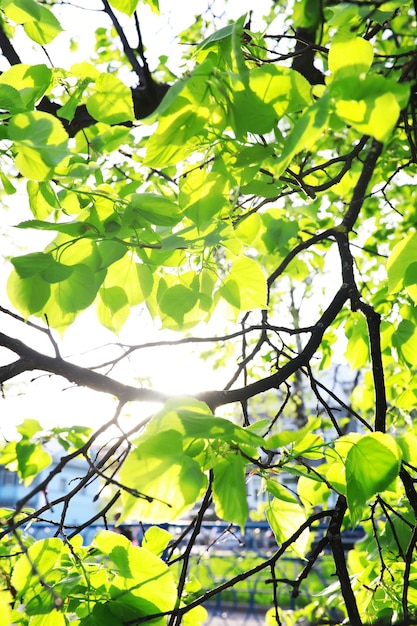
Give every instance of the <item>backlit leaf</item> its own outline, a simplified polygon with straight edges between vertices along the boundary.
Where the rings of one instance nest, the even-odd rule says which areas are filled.
[[[110,4],[117,10],[130,16],[131,16],[136,9],[138,4],[138,0],[110,0]]]
[[[36,111],[25,113],[20,113],[11,118],[8,128],[9,139],[14,142],[16,153],[15,163],[22,174],[29,179],[40,180],[45,180],[52,177],[55,168],[68,154],[67,142],[68,136],[60,122],[54,116],[41,112]]]
[[[131,496],[127,491],[122,491],[123,517],[135,518],[145,522],[160,523],[176,519],[189,509],[200,496],[206,484],[206,479],[197,462],[190,458],[183,449],[183,442],[178,432],[173,430],[162,432],[142,441],[137,441],[138,447],[130,453],[121,470],[120,477],[123,484],[138,491],[147,497]]]
[[[330,47],[328,61],[330,70],[337,80],[345,78],[348,76],[355,76],[359,77],[367,72],[372,64],[374,54],[372,44],[361,37],[346,37],[345,34],[334,38]]]
[[[19,99],[10,91],[8,97],[10,103],[19,108],[20,101],[23,109],[32,109],[37,101],[41,99],[50,84],[52,77],[52,72],[46,65],[42,64],[35,65],[17,64],[3,72],[0,77],[0,85],[5,86],[9,86],[18,92]]]
[[[220,289],[221,295],[236,308],[243,311],[266,307],[267,288],[266,283],[266,279],[261,268],[257,262],[246,257],[239,257],[233,264],[229,273],[223,283]]]
[[[388,259],[387,267],[388,275],[388,284],[390,292],[394,293],[402,286],[404,278],[404,274],[409,266],[417,262],[417,232],[412,232],[405,236],[399,243],[395,245]]]
[[[116,76],[112,74],[100,74],[95,83],[95,93],[87,98],[86,104],[87,109],[90,114],[95,120],[109,124],[117,124],[125,121],[134,119],[133,104],[131,90]]]
[[[279,545],[290,539],[299,528],[301,524],[305,522],[307,518],[304,510],[300,504],[286,500],[280,499],[274,497],[266,508],[266,516],[269,523]],[[309,531],[305,530],[295,541],[291,543],[290,549],[294,551],[298,557],[304,558],[309,538]]]
[[[346,472],[347,498],[352,524],[356,524],[360,519],[367,500],[378,493],[384,491],[397,476],[400,469],[401,457],[401,452],[394,439],[391,435],[377,432],[367,435],[363,435],[350,443],[350,448],[345,460]]]
[[[246,461],[239,455],[231,452],[215,463],[214,470],[213,495],[217,516],[226,521],[237,524],[243,532],[248,516],[248,508],[245,477],[245,471]]]
[[[52,12],[45,6],[37,5],[40,13],[39,16],[36,20],[26,21],[24,24],[24,29],[27,35],[35,42],[41,45],[47,44],[54,40],[57,35],[62,32],[62,28],[58,20]]]
[[[195,292],[189,288],[183,285],[174,285],[166,290],[163,294],[159,302],[160,312],[173,319],[180,326],[182,325],[185,314],[192,310],[197,305],[198,298]]]
[[[22,279],[16,272],[12,272],[9,277],[7,284],[7,292],[10,299],[14,306],[26,316],[32,315],[41,311],[50,297],[50,285],[39,275],[35,275],[29,278]]]

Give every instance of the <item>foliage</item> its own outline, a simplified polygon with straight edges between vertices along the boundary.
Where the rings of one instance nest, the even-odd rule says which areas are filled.
[[[0,450],[0,465],[17,473],[29,490],[14,508],[0,509],[0,625],[129,624],[204,624],[204,602],[244,581],[270,589],[268,624],[320,619],[330,605],[340,608],[338,619],[357,625],[380,619],[409,623],[417,614],[417,536],[416,447],[417,255],[413,191],[417,158],[415,4],[407,1],[343,2],[297,0],[290,11],[286,3],[272,2],[267,16],[252,12],[235,19],[217,18],[212,4],[181,33],[182,69],[170,67],[164,41],[152,75],[143,43],[152,39],[143,16],[148,8],[163,20],[157,0],[100,0],[100,24],[74,2],[72,22],[58,1],[4,0],[0,4],[0,45],[6,67],[0,77],[2,205],[17,244],[8,259],[7,302],[0,309],[7,325],[0,334],[5,356],[0,371],[5,414],[18,377],[32,388],[34,370],[111,397],[112,418],[100,417],[100,426],[67,426],[57,417],[53,429],[26,415],[14,438],[5,439]],[[192,553],[209,511],[244,530],[249,514],[246,483],[256,477],[266,495],[263,514],[277,538],[277,550],[216,581],[199,580]],[[210,389],[210,381],[178,397],[126,373],[128,360],[162,347],[200,346],[200,356],[225,370],[222,390]],[[83,358],[60,356],[68,332],[89,335],[87,309],[104,328],[121,337],[104,359],[86,368]],[[328,547],[337,581],[323,585],[314,603],[291,612],[276,590],[284,585],[294,598],[305,593],[324,548]],[[66,520],[69,505],[92,482],[97,485],[97,514],[74,526]],[[87,60],[70,62],[77,41],[61,39],[88,16],[94,48]],[[85,460],[85,471],[59,498],[48,500],[48,487],[76,458]],[[327,383],[343,356],[357,375],[351,399]],[[152,523],[140,547],[107,526],[117,513],[120,523]],[[349,553],[344,550],[340,532],[360,524],[369,535]],[[185,515],[193,516],[185,536],[177,540],[158,525]],[[160,341],[141,343],[140,324],[146,318],[162,331]],[[53,535],[36,541],[26,531],[37,520],[50,521]],[[282,563],[291,553],[302,560],[292,579],[282,575]],[[83,545],[83,531],[97,519],[104,524],[90,545]],[[150,417],[137,417],[139,404],[157,403]],[[323,537],[315,542],[312,528],[318,520],[327,525]],[[54,467],[49,450],[58,444],[65,450]],[[55,354],[51,356],[40,340],[46,337]],[[58,40],[63,59],[52,50]],[[59,521],[49,518],[58,507]]]

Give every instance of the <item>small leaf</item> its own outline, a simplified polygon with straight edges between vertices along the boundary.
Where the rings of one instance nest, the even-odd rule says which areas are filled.
[[[145,548],[157,556],[161,556],[172,539],[174,537],[171,533],[164,529],[156,526],[151,526],[145,533],[143,538],[142,547]]]
[[[18,471],[19,475],[23,480],[25,486],[29,485],[40,472],[51,464],[52,460],[51,456],[43,449],[41,444],[29,443],[26,438],[16,443],[16,453],[18,464]]]
[[[404,277],[408,267],[409,266],[417,262],[417,232],[412,232],[406,236],[396,245],[394,247],[388,259],[387,267],[388,275],[388,285],[390,293],[394,293],[400,289],[403,283]]]
[[[274,497],[266,509],[267,519],[279,545],[290,539],[293,535],[307,519],[305,511],[298,503],[276,498]],[[299,557],[304,558],[309,538],[309,531],[305,530],[291,545],[290,547]]]
[[[248,509],[245,473],[246,461],[238,454],[231,452],[215,463],[214,468],[213,497],[217,515],[222,519],[229,522],[237,524],[241,529],[243,534],[248,515]]]
[[[139,0],[110,0],[110,4],[117,10],[130,16],[133,14],[137,7]]]

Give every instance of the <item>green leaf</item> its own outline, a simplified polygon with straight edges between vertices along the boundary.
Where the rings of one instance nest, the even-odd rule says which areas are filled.
[[[150,193],[139,193],[132,196],[131,204],[136,214],[144,218],[152,224],[160,226],[175,226],[181,219],[182,215],[177,204],[165,197]]]
[[[64,548],[63,543],[59,538],[46,538],[38,541],[27,549],[27,553],[22,554],[17,561],[14,567],[11,579],[11,583],[18,593],[22,594],[33,586],[39,584],[39,575],[46,582],[48,574],[53,571]],[[49,593],[50,603],[52,605],[52,598]]]
[[[177,431],[172,430],[163,432],[136,442],[138,447],[130,453],[123,466],[120,473],[121,482],[125,485],[138,491],[146,497],[131,495],[125,491],[122,492],[123,518],[134,518],[145,522],[160,523],[175,520],[191,508],[201,495],[208,481],[196,461],[190,458],[183,448],[183,439]]]
[[[230,271],[219,290],[221,296],[234,307],[242,311],[266,308],[267,291],[266,278],[259,264],[255,261],[246,257],[239,257],[233,264]]]
[[[24,29],[27,35],[35,42],[41,45],[45,45],[53,41],[58,34],[63,30],[58,20],[52,12],[47,7],[38,5],[39,13],[39,17],[35,20],[24,22]]]
[[[414,364],[417,347],[417,307],[403,306],[400,311],[400,314],[403,318],[398,325],[392,335],[392,345],[396,348],[400,358],[406,363],[410,365]]]
[[[413,300],[416,305],[417,303],[417,262],[413,262],[405,269],[404,276],[404,285],[407,292]]]
[[[76,109],[78,105],[79,105],[85,90],[92,81],[91,76],[80,80],[74,90],[71,94],[69,99],[66,102],[57,112],[58,116],[68,121],[72,121],[75,115]]]
[[[221,519],[239,525],[243,534],[248,515],[248,508],[245,475],[246,460],[240,455],[230,451],[224,458],[220,458],[214,465],[213,498],[215,505],[216,513]]]
[[[16,225],[17,228],[43,230],[60,232],[75,237],[79,237],[91,231],[95,233],[96,229],[92,225],[85,222],[81,222],[77,221],[64,223],[53,223],[41,220],[27,220]]]
[[[272,479],[266,479],[265,482],[267,491],[276,498],[283,501],[293,503],[299,504],[297,500],[293,494],[289,492],[287,488],[282,485],[277,481]]]
[[[95,120],[109,124],[116,124],[134,119],[133,104],[131,90],[116,76],[112,74],[100,74],[95,83],[95,93],[86,99],[87,110]]]
[[[354,440],[350,440],[350,448],[345,460],[346,472],[347,498],[352,524],[355,525],[360,519],[364,508],[368,499],[388,488],[390,484],[398,476],[401,462],[401,451],[391,435],[378,432],[367,435],[359,436]]]
[[[307,519],[304,509],[296,502],[275,498],[274,497],[266,509],[266,517],[276,538],[278,546],[290,539],[293,535]],[[306,530],[291,544],[290,549],[294,551],[298,557],[304,558],[309,538],[309,531]]]
[[[2,7],[7,17],[17,24],[22,24],[40,19],[41,13],[41,6],[34,0],[20,0],[17,2],[14,0],[4,0],[2,3]]]
[[[109,266],[107,270],[107,274],[103,285],[105,289],[116,287],[122,288],[128,299],[130,307],[141,303],[152,293],[154,279],[151,271],[148,266],[141,263],[137,263],[132,256],[125,254],[124,256]],[[117,250],[112,252],[117,254]],[[108,257],[107,261],[111,260]]]
[[[13,87],[9,85],[0,83],[0,89],[1,109],[9,111],[13,114],[20,112],[25,109],[20,93]]]
[[[395,245],[388,259],[387,265],[388,277],[388,285],[390,294],[398,291],[403,284],[405,272],[410,265],[417,262],[417,232],[412,232],[405,236],[399,243]]]
[[[276,116],[281,117],[285,114],[300,110],[312,103],[311,90],[311,86],[307,80],[298,72],[289,68],[272,64],[265,64],[251,70],[250,75],[250,87],[253,93],[258,97],[261,102],[272,106],[275,112]]]
[[[161,313],[171,318],[180,326],[183,324],[185,314],[191,311],[196,305],[198,301],[198,296],[193,290],[183,285],[175,285],[165,290],[159,301],[159,306]]]
[[[8,86],[14,89],[11,91],[1,92],[6,98],[6,103],[14,104],[17,108],[11,112],[15,113],[19,112],[23,109],[33,109],[37,101],[40,100],[50,85],[52,78],[52,71],[44,64],[35,65],[17,64],[3,72],[0,77],[0,86],[4,87]],[[18,91],[18,96],[16,96],[14,90]]]
[[[350,35],[346,36],[346,31],[334,38],[330,46],[328,58],[329,70],[332,72],[334,80],[341,80],[352,76],[359,77],[367,73],[372,64],[374,55],[372,43],[360,37],[353,37]]]
[[[196,226],[200,230],[208,227],[216,215],[229,208],[227,197],[230,187],[230,183],[223,174],[216,172],[206,172],[200,169],[194,169],[181,179],[180,186],[179,203],[185,214]]]
[[[7,292],[11,302],[23,315],[28,317],[41,311],[44,307],[50,296],[50,285],[39,275],[35,275],[29,278],[22,279],[15,271],[12,271],[7,282]]]
[[[30,179],[39,180],[45,180],[51,178],[57,165],[69,154],[67,146],[68,136],[60,122],[54,116],[41,112],[35,111],[26,113],[20,113],[11,118],[8,128],[9,139],[13,142],[16,153],[15,162],[22,175]]]
[[[12,622],[12,615],[11,608],[13,605],[13,596],[9,590],[0,590],[0,626],[10,626]]]
[[[30,439],[36,434],[40,432],[42,428],[38,420],[27,418],[17,427],[17,431],[25,438]]]
[[[130,16],[133,14],[137,7],[139,0],[110,0],[111,6],[117,10]]]
[[[72,271],[68,278],[57,284],[57,290],[55,294],[56,300],[63,312],[68,313],[78,312],[88,307],[94,301],[99,285],[97,281],[99,275],[94,273],[92,269],[87,265],[83,264],[78,264],[71,267]]]
[[[100,298],[97,308],[97,314],[100,321],[105,327],[114,332],[118,333],[128,319],[130,312],[129,302],[125,291],[120,287],[115,286],[107,288],[104,287],[99,290]]]
[[[364,367],[369,361],[369,350],[368,327],[365,319],[362,315],[358,314],[353,316],[346,324],[346,335],[348,342],[345,355],[349,363],[354,370]]]
[[[142,547],[148,550],[154,554],[161,557],[169,543],[173,539],[173,535],[165,529],[155,526],[151,526],[145,533],[143,538]]]
[[[323,502],[327,502],[331,495],[331,491],[324,481],[317,480],[313,480],[309,477],[305,476],[300,476],[297,485],[297,491],[302,504],[307,512],[321,506]]]
[[[18,471],[19,475],[23,480],[25,486],[29,485],[40,472],[51,464],[52,460],[50,454],[43,450],[42,445],[28,442],[26,438],[16,443],[16,453],[18,465]]]
[[[292,130],[285,139],[284,148],[277,162],[277,171],[276,175],[280,175],[288,166],[294,156],[300,152],[313,146],[327,126],[330,99],[328,94],[324,94],[322,98],[306,109],[296,122]]]
[[[127,538],[120,534],[109,531],[101,531],[96,534],[92,545],[108,558],[108,568],[118,574],[113,581],[115,589],[114,597],[108,600],[113,613],[117,615],[118,610],[122,609],[122,605],[117,606],[114,602],[124,595],[126,602],[126,608],[130,606],[137,608],[136,616],[173,610],[177,599],[177,592],[173,574],[162,560],[152,553],[144,548],[133,546]],[[146,603],[138,601],[139,599],[146,600]]]

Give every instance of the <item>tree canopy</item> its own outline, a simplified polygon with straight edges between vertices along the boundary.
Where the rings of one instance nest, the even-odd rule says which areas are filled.
[[[151,0],[99,0],[89,8],[58,0],[1,0],[0,5],[0,134],[2,224],[11,233],[4,257],[0,377],[4,426],[20,420],[15,436],[2,438],[0,464],[20,477],[28,491],[15,507],[0,509],[0,625],[199,625],[207,618],[202,604],[240,581],[262,573],[270,586],[268,624],[293,624],[302,616],[311,622],[327,619],[333,606],[340,612],[330,620],[359,625],[376,621],[411,623],[417,614],[417,428],[413,419],[417,403],[417,237],[414,193],[417,156],[416,2],[297,0],[291,6],[279,1],[236,17],[229,10],[230,2],[211,2],[195,17],[192,3],[180,5],[190,24],[171,41],[156,36],[145,16],[164,22],[170,4]],[[237,576],[205,589],[193,576],[191,557],[203,523],[213,506],[217,517],[244,531],[249,515],[246,485],[255,475],[268,496],[259,516],[268,521],[278,543],[275,551]],[[70,425],[61,423],[60,398],[53,427],[27,414],[15,416],[11,399],[18,390],[30,397],[42,375],[45,406],[49,403],[48,385],[83,387],[99,398],[106,394],[113,414]],[[137,363],[170,358],[164,348],[185,347],[222,377],[222,385],[213,389],[209,378],[178,396],[138,374]],[[327,548],[335,574],[311,604],[291,610],[278,603],[277,587],[286,585],[296,599]],[[72,353],[64,338],[75,328],[81,343],[99,325],[114,335],[105,357]],[[90,483],[96,485],[97,513],[73,527],[65,521],[69,504]],[[85,462],[86,472],[55,501],[47,498],[50,482],[78,457]],[[331,389],[328,375],[345,359],[356,380],[351,398]],[[144,523],[148,529],[140,547],[110,528],[116,515],[121,523]],[[300,559],[297,578],[284,580],[277,574],[281,560],[291,553]],[[340,533],[361,525],[367,538],[347,553]],[[161,525],[189,515],[193,518],[181,539],[171,536]],[[35,541],[26,530],[39,519],[50,524],[51,536]],[[103,525],[90,544],[83,543],[82,531],[96,522]],[[144,340],[142,326],[160,329],[157,339]],[[52,467],[51,445],[63,449],[59,462]],[[93,44],[81,61],[77,49],[86,39]],[[43,507],[30,507],[36,494],[46,495]],[[182,361],[171,360],[168,370],[177,376]],[[54,506],[62,509],[58,523],[49,518]],[[294,490],[281,482],[284,475],[294,477]],[[319,521],[324,533],[318,542],[313,531]],[[169,62],[173,47],[180,61]]]

